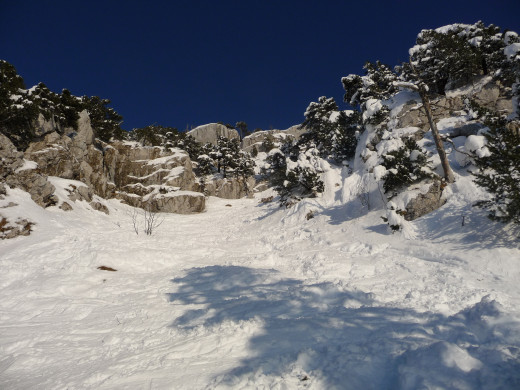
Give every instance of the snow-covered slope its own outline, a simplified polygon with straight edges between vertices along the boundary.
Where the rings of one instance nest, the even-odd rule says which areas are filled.
[[[164,221],[151,236],[135,234],[132,221],[133,209],[114,200],[106,201],[110,216],[90,209],[87,203],[75,202],[72,211],[38,207],[24,191],[10,189],[0,204],[0,213],[11,220],[20,215],[36,223],[30,236],[0,241],[0,389],[186,389],[223,388],[324,389],[519,389],[520,383],[520,252],[513,228],[488,221],[483,212],[470,206],[481,195],[469,178],[461,174],[447,195],[448,201],[442,208],[412,223],[417,237],[408,241],[400,234],[391,234],[381,219],[382,211],[367,211],[360,198],[348,195],[356,176],[329,166],[323,166],[326,191],[321,198],[304,200],[291,209],[280,209],[276,203],[258,204],[268,193],[258,194],[255,199],[228,200],[209,198],[206,213],[195,215],[164,214]],[[98,270],[99,266],[112,267],[117,272]],[[307,219],[310,210],[315,217]]]

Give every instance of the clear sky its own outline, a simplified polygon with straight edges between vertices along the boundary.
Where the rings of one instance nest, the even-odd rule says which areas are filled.
[[[454,23],[473,23],[479,20],[520,32],[520,0],[431,1],[282,1],[220,1],[134,1],[130,0],[48,1],[0,1],[0,56],[15,66],[29,87],[41,81],[56,93],[67,87],[75,95],[94,95],[110,99],[114,108],[124,117],[123,129],[129,129],[155,123],[180,129],[218,121],[234,124],[244,120],[251,129],[285,128],[303,122],[303,113],[310,102],[323,95],[334,97],[343,109],[341,77],[351,73],[362,73],[363,62],[379,60],[392,66],[406,59],[419,30]]]

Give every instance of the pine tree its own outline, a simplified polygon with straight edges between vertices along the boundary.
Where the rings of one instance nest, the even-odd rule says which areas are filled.
[[[363,130],[361,113],[357,111],[351,111],[348,113],[341,111],[336,120],[336,125],[332,140],[332,157],[338,162],[350,159],[354,157],[358,142],[359,136]]]
[[[338,107],[334,99],[323,96],[318,99],[318,102],[311,102],[308,107],[305,113],[305,120],[300,126],[308,131],[302,135],[299,144],[303,145],[307,144],[310,147],[316,147],[325,154],[331,151],[332,147],[332,140],[335,128],[335,123],[331,120],[331,116],[333,113],[338,111]]]
[[[389,194],[389,198],[393,197],[399,189],[426,178],[432,177],[432,174],[429,172],[427,158],[424,152],[413,138],[408,138],[404,140],[404,145],[398,149],[390,152],[382,156],[383,160],[382,165],[386,168],[387,172],[383,178],[384,182],[383,186],[385,193]]]
[[[228,170],[233,169],[237,166],[239,157],[240,147],[238,139],[229,139],[220,135],[217,140],[217,145],[210,155],[217,163],[217,171],[223,174],[223,177],[226,178]]]
[[[303,166],[297,165],[292,168],[288,169],[288,162],[292,161],[294,156],[289,155],[294,152],[293,143],[287,143],[284,148],[285,153],[278,149],[273,149],[269,154],[266,160],[268,164],[267,168],[264,168],[263,173],[268,179],[271,185],[280,196],[280,204],[288,207],[304,198],[311,197],[315,197],[320,193],[324,191],[324,184],[316,170],[307,165]],[[310,150],[305,153],[299,155],[300,158],[308,157],[314,153]]]
[[[251,157],[249,153],[243,151],[239,151],[238,158],[234,172],[235,177],[243,179],[245,181],[246,178],[254,175],[254,170],[255,164]]]
[[[475,205],[488,209],[490,218],[497,221],[520,223],[520,125],[518,121],[510,121],[489,110],[473,105],[481,119],[489,129],[484,135],[487,141],[486,147],[489,153],[481,157],[476,156],[474,160],[479,170],[475,175],[475,183],[484,188],[493,196],[490,200],[480,201]]]
[[[206,154],[202,154],[197,157],[197,164],[198,162],[197,170],[197,174],[201,176],[207,175],[212,173],[213,171],[213,160]]]
[[[325,158],[329,157],[338,162],[344,161],[353,157],[355,152],[359,135],[363,128],[361,116],[359,112],[355,111],[338,111],[338,107],[334,99],[321,96],[317,102],[311,102],[305,113],[305,120],[300,127],[307,129],[307,133],[304,133],[300,138],[298,145],[306,150],[316,147],[320,151],[320,155]]]
[[[261,147],[262,151],[267,153],[273,149],[274,147],[275,149],[275,138],[270,134],[268,134],[264,139],[262,142]],[[255,146],[256,154],[258,154],[258,149],[257,151]]]
[[[246,122],[242,121],[240,121],[236,123],[235,128],[239,130],[240,139],[242,139],[246,136],[248,135],[247,125]]]
[[[72,95],[70,91],[66,89],[63,89],[61,94],[59,97],[60,102],[59,104],[61,108],[60,111],[60,121],[65,127],[76,128],[77,126],[77,121],[79,117],[79,112],[81,109],[81,99],[78,98]]]
[[[22,77],[18,75],[15,67],[6,61],[0,59],[0,129],[13,143],[18,148],[23,150],[27,147],[33,136],[30,130],[33,122],[38,117],[38,107],[30,100]]]
[[[109,99],[102,99],[97,96],[90,97],[86,96],[82,96],[83,108],[88,111],[92,126],[98,138],[105,142],[109,142],[111,138],[118,139],[125,139],[126,133],[120,126],[123,119],[113,108],[109,107],[110,101]]]
[[[416,71],[412,70],[409,63],[402,64],[398,69],[402,79],[408,81],[415,82],[419,79],[426,83],[430,94],[445,94],[446,90],[463,85],[479,75],[491,75],[495,78],[500,80],[507,86],[511,86],[515,79],[512,63],[504,53],[504,48],[511,42],[506,42],[500,28],[493,25],[485,26],[481,21],[472,25],[456,24],[433,30],[424,30],[418,35],[415,46],[410,50],[411,62]],[[518,37],[510,34],[508,40],[514,40]]]
[[[365,76],[361,76],[352,74],[342,78],[342,83],[345,90],[344,101],[355,107],[359,107],[364,111],[366,102],[371,99],[385,100],[398,91],[394,84],[397,79],[397,75],[386,65],[378,61],[375,63],[368,62],[364,64]]]

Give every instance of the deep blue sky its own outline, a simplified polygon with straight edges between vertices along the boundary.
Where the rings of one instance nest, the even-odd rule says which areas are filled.
[[[351,73],[361,73],[364,62],[379,59],[392,66],[406,59],[419,30],[457,22],[472,23],[481,20],[520,32],[520,0],[458,1],[304,1],[218,1],[133,1],[129,0],[49,1],[0,1],[0,57],[15,65],[28,87],[42,81],[54,92],[66,87],[75,95],[95,95],[110,99],[114,108],[124,117],[123,128],[128,129],[156,123],[181,129],[217,121],[234,124],[243,119],[251,129],[285,128],[303,121],[303,113],[310,102],[323,95],[334,96],[343,109],[341,77]]]

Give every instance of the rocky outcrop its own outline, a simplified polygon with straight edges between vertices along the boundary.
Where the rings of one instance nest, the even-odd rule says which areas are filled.
[[[55,121],[52,115],[48,120],[44,117],[42,113],[39,113],[37,118],[33,124],[34,136],[37,138],[45,136],[47,134],[57,131],[61,133],[62,131],[60,125]]]
[[[101,203],[97,201],[94,201],[90,203],[90,205],[93,209],[104,213],[108,215],[109,213],[109,211],[107,207]]]
[[[0,179],[3,180],[8,176],[24,165],[23,154],[24,153],[18,152],[16,148],[9,138],[4,135],[0,132]]]
[[[47,134],[42,141],[32,143],[25,152],[25,159],[36,162],[40,171],[46,175],[81,181],[91,187],[96,194],[104,198],[112,196],[115,188],[109,182],[104,170],[103,152],[100,144],[95,144],[95,135],[90,123],[90,119],[87,112],[83,111],[79,116],[77,130],[61,135],[56,131]]]
[[[442,199],[442,189],[443,189],[441,181],[437,181],[433,182],[428,191],[424,194],[420,194],[415,198],[410,201],[406,206],[406,212],[404,216],[407,221],[411,221],[416,219],[433,211],[439,208],[446,203],[446,199]]]
[[[106,207],[93,201],[95,195],[104,198],[115,197],[131,205],[157,211],[187,213],[203,211],[205,203],[204,194],[233,199],[252,195],[255,182],[253,177],[246,180],[233,178],[228,179],[216,178],[210,180],[203,186],[198,182],[192,168],[192,163],[187,153],[179,149],[159,147],[144,147],[135,142],[115,142],[107,145],[95,139],[95,133],[91,125],[88,114],[85,110],[79,117],[77,130],[69,129],[63,131],[50,121],[39,118],[37,129],[40,139],[30,144],[24,153],[18,152],[8,138],[0,134],[0,152],[2,156],[0,175],[8,185],[18,187],[30,192],[35,202],[45,207],[57,203],[58,199],[54,195],[55,188],[47,179],[48,175],[86,183],[85,187],[74,188],[69,195],[70,202],[61,204],[62,209],[72,209],[71,202],[83,200],[89,202],[94,209],[108,213]],[[238,139],[237,131],[218,124],[210,124],[194,129],[191,133],[201,142],[216,143],[218,135]],[[22,170],[27,161],[31,163]]]
[[[238,132],[234,129],[230,129],[223,125],[215,123],[210,124],[202,125],[188,132],[194,139],[202,144],[210,143],[215,146],[217,145],[217,141],[219,136],[223,136],[229,139],[239,138]]]
[[[252,197],[254,188],[256,183],[255,179],[251,176],[246,179],[238,178],[214,178],[204,184],[204,191],[207,195],[227,199],[237,199],[245,197]]]
[[[8,138],[0,133],[0,179],[5,182],[8,186],[15,188],[19,188],[29,193],[34,201],[42,207],[47,207],[56,204],[57,199],[54,194],[55,188],[47,179],[46,175],[42,174],[31,165],[27,165],[23,158],[23,153],[18,152],[16,148]]]
[[[18,219],[15,223],[11,223],[4,217],[0,214],[0,239],[9,239],[14,238],[18,236],[28,236],[32,230],[33,223],[25,219]]]
[[[138,207],[151,212],[165,212],[183,214],[197,213],[205,210],[205,198],[204,194],[198,192],[182,191],[174,191],[168,192],[165,189],[166,193],[161,193],[160,191],[144,196],[128,193],[120,193],[119,196],[124,202],[134,207]]]
[[[270,136],[274,137],[275,142],[279,142],[281,143],[288,140],[298,140],[301,135],[307,131],[306,129],[301,129],[299,125],[295,125],[285,130],[274,130],[258,131],[246,137],[242,141],[241,146],[244,151],[251,152],[253,147],[257,147],[257,151],[263,152],[262,145],[263,141]]]
[[[492,81],[490,77],[481,77],[472,84],[456,90],[448,91],[445,96],[440,96],[431,100],[433,119],[437,121],[444,118],[460,115],[465,110],[464,97],[469,96],[478,104],[482,106],[507,115],[513,112],[513,108],[512,101],[507,90],[498,82]],[[421,104],[415,101],[411,101],[404,105],[399,114],[397,128],[416,127],[420,128],[423,134],[428,131],[430,127],[424,110]]]
[[[197,187],[191,161],[186,153],[178,149],[169,150],[159,147],[142,147],[134,143],[127,143],[117,142],[108,147],[105,153],[105,158],[108,174],[113,179],[117,189],[116,197],[133,206],[159,212],[190,213],[203,211],[205,204],[204,194],[191,191]]]
[[[25,169],[27,170],[18,171],[15,175],[11,175],[6,178],[6,184],[13,188],[19,188],[29,193],[34,202],[43,207],[47,207],[57,204],[58,198],[54,194],[55,188],[47,179],[47,175],[42,175],[35,170],[31,169]]]

